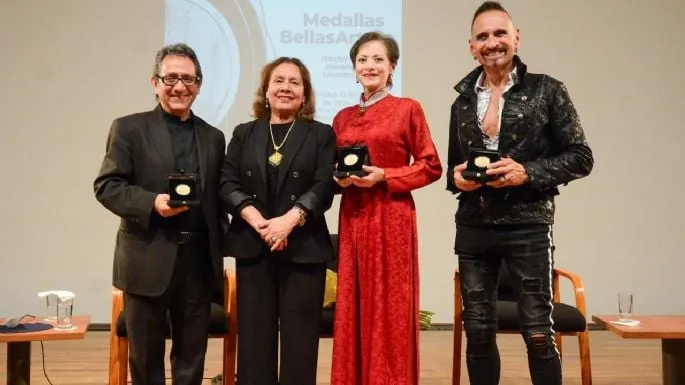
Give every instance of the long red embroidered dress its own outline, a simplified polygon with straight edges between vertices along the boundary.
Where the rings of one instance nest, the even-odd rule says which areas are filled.
[[[441,177],[442,167],[421,106],[416,100],[389,95],[370,106],[360,117],[358,105],[343,109],[334,117],[333,127],[336,133],[338,147],[362,143],[368,146],[372,165],[385,169],[386,180],[370,188],[348,187],[343,189],[339,220],[339,253],[332,370],[332,385],[417,385],[419,368],[418,349],[419,324],[418,319],[419,285],[417,228],[415,207],[410,191],[430,184]]]

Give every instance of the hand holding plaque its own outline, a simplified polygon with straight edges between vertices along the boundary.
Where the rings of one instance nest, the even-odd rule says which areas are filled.
[[[497,176],[485,174],[490,164],[500,160],[500,156],[499,152],[493,150],[479,149],[475,149],[471,148],[469,152],[469,156],[466,169],[462,172],[462,176],[464,179],[484,183],[497,179]]]
[[[167,204],[171,207],[186,206],[190,206],[199,204],[198,176],[194,174],[178,173],[180,174],[171,174],[167,176],[168,188],[170,199]]]
[[[368,148],[364,145],[357,145],[353,146],[347,146],[339,149],[338,163],[334,174],[336,178],[342,179],[354,175],[362,177],[368,174],[363,170],[362,165],[370,166],[370,157],[368,152]]]

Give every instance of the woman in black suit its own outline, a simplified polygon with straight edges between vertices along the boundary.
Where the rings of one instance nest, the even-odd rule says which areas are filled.
[[[325,262],[333,258],[333,250],[324,214],[331,206],[334,194],[332,177],[335,165],[336,139],[331,126],[314,120],[315,102],[309,71],[299,59],[282,57],[266,65],[262,71],[260,83],[253,106],[254,121],[238,125],[229,143],[222,171],[220,196],[232,218],[228,240],[229,255],[236,258],[238,309],[238,380],[241,385],[316,385],[319,332],[325,284]],[[281,345],[280,380],[278,373],[278,352],[279,330]]]

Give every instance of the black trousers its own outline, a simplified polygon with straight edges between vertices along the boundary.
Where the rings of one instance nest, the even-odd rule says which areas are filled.
[[[502,262],[506,263],[517,300],[522,335],[527,347],[530,376],[534,385],[562,385],[560,357],[555,344],[552,316],[552,292],[553,246],[551,225],[522,225],[482,227],[457,226],[457,233],[455,250],[459,256],[459,266],[463,304],[463,319],[466,336],[466,360],[470,380],[472,385],[498,385],[500,377],[500,358],[496,342],[497,316],[496,306],[499,270]]]
[[[170,356],[173,385],[201,385],[203,377],[210,316],[210,302],[212,291],[211,263],[206,242],[179,246],[173,276],[170,284],[165,294],[159,297],[146,297],[124,292],[124,304],[129,345],[129,365],[133,385],[165,385],[165,340],[170,324],[171,329],[172,347]]]
[[[266,254],[257,258],[237,261],[238,351],[238,369],[237,376],[239,385],[316,385],[320,325],[325,287],[325,263],[300,264],[279,258],[278,254]],[[280,377],[278,373],[278,365],[279,329],[280,331]]]

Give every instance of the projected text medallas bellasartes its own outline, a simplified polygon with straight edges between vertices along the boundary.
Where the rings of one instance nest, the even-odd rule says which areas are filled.
[[[352,33],[348,31],[334,31],[328,32],[306,28],[336,27],[347,28],[364,28],[365,30],[385,27],[384,16],[368,16],[361,12],[355,13],[346,15],[339,13],[332,16],[328,16],[317,13],[304,13],[303,20],[304,30],[297,31],[291,30],[282,30],[280,36],[280,42],[286,44],[290,43],[297,44],[351,44],[359,38],[364,31]]]

